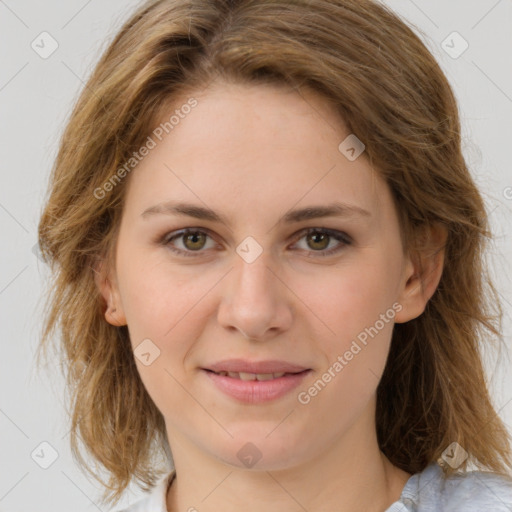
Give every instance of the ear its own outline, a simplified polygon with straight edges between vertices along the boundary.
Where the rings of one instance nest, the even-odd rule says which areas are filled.
[[[445,246],[448,232],[442,224],[438,223],[424,228],[423,232],[418,235],[419,248],[417,252],[408,255],[404,266],[403,279],[398,302],[402,305],[402,309],[395,314],[395,323],[403,323],[418,317],[423,313],[428,302],[436,290],[441,278],[444,264]]]
[[[117,284],[117,279],[114,273],[108,266],[104,258],[97,261],[93,268],[95,283],[103,300],[104,315],[107,322],[115,326],[122,326],[127,324]]]

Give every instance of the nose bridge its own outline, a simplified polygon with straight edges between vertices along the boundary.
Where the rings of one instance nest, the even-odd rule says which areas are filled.
[[[274,274],[270,269],[275,266],[273,260],[271,248],[265,248],[252,237],[248,237],[236,248],[237,256],[235,266],[235,292],[239,299],[248,295],[248,298],[252,300],[259,298],[267,300],[273,297],[276,292],[275,287],[272,282],[275,278]]]
[[[221,325],[228,328],[235,328],[242,332],[244,336],[255,339],[262,338],[267,331],[273,328],[280,330],[285,329],[290,320],[290,314],[287,310],[283,285],[275,275],[278,271],[273,258],[273,252],[268,248],[263,248],[260,244],[256,245],[255,240],[248,240],[238,245],[234,260],[234,267],[230,274],[228,287],[223,292],[218,318]]]

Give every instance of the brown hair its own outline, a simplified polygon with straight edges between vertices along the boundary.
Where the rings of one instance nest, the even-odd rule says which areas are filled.
[[[148,490],[165,469],[155,464],[155,455],[165,448],[170,458],[163,417],[144,388],[135,365],[126,327],[114,327],[104,320],[105,303],[94,282],[94,269],[99,257],[111,258],[121,217],[126,178],[110,188],[101,200],[96,193],[145,141],[161,116],[178,96],[201,89],[215,79],[247,84],[283,84],[297,89],[308,87],[330,102],[349,130],[366,144],[366,156],[389,184],[398,210],[406,250],[420,249],[422,228],[440,223],[448,230],[444,268],[439,286],[421,316],[407,323],[395,325],[389,357],[377,393],[376,426],[380,448],[393,464],[412,474],[421,471],[455,440],[470,454],[460,469],[471,463],[506,475],[511,463],[510,436],[491,403],[479,348],[500,340],[501,310],[496,291],[485,272],[484,247],[490,235],[485,205],[471,177],[461,151],[460,124],[456,100],[445,75],[418,36],[392,11],[373,0],[174,0],[155,0],[144,3],[127,21],[101,57],[78,100],[64,132],[52,172],[48,198],[39,226],[40,251],[55,273],[40,347],[45,348],[54,330],[59,326],[72,413],[71,444],[74,456],[94,475],[81,455],[78,439],[109,474],[104,497],[114,503],[134,477]]]

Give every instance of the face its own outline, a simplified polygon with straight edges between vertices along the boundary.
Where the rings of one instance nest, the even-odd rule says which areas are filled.
[[[251,441],[263,457],[259,466],[274,470],[307,461],[334,444],[369,409],[386,362],[394,322],[407,321],[420,313],[410,294],[410,278],[415,271],[402,246],[397,215],[388,186],[370,166],[364,153],[352,162],[337,147],[350,134],[324,100],[311,92],[301,94],[279,87],[217,84],[193,96],[198,104],[155,146],[130,175],[109,288],[101,290],[117,309],[114,322],[127,324],[141,380],[164,417],[171,447],[174,439],[185,440],[201,452],[238,467],[244,466],[238,450]],[[250,363],[279,360],[285,367],[251,367],[214,365],[233,358]],[[258,382],[240,380],[244,373],[271,373]],[[243,372],[222,377],[211,373],[212,368]],[[333,214],[318,216],[314,209],[336,207]],[[172,209],[180,203],[194,206],[179,213]],[[219,217],[203,214],[206,207]]]

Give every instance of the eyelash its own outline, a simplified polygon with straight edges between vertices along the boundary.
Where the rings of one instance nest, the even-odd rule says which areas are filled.
[[[334,239],[342,243],[336,247],[328,250],[320,250],[316,251],[312,250],[310,252],[321,257],[329,256],[340,252],[346,245],[351,245],[352,241],[350,237],[346,233],[339,231],[326,228],[306,228],[298,233],[297,241],[310,234],[325,234]],[[193,228],[185,228],[185,229],[168,233],[159,240],[159,243],[175,253],[187,257],[197,257],[206,251],[200,250],[195,251],[178,249],[172,246],[171,242],[176,239],[183,237],[189,234],[194,234],[198,233],[207,235],[208,237],[212,238],[209,231],[205,229]]]

